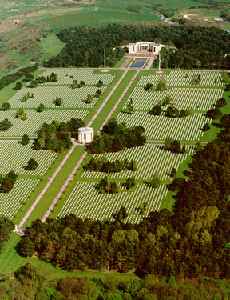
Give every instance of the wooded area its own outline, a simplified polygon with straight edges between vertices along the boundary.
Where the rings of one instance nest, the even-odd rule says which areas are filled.
[[[196,68],[206,68],[217,69],[228,68],[230,64],[230,57],[224,55],[229,53],[230,43],[229,33],[223,30],[213,27],[204,27],[184,25],[180,26],[163,26],[127,25],[112,24],[105,26],[96,28],[90,27],[78,27],[62,30],[58,35],[59,39],[66,44],[60,53],[55,58],[51,58],[45,65],[51,67],[84,66],[98,67],[103,65],[112,66],[124,55],[124,50],[118,46],[126,45],[130,42],[145,41],[152,41],[159,42],[163,44],[175,46],[177,50],[175,53],[174,48],[162,50],[162,66],[166,68],[183,68],[187,69]]]

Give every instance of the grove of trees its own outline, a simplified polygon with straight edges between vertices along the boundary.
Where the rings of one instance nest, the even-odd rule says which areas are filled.
[[[58,122],[54,121],[50,124],[44,123],[38,132],[37,137],[34,141],[33,146],[34,149],[37,150],[43,149],[44,150],[51,150],[59,153],[70,148],[72,144],[71,138],[77,138],[78,134],[78,128],[84,126],[84,122],[80,119],[71,118],[70,121],[64,122]]]
[[[110,161],[106,159],[95,158],[93,157],[83,166],[84,170],[91,171],[109,173],[113,173],[120,172],[123,170],[125,170],[136,171],[137,167],[136,162],[133,160],[128,161],[127,159],[123,160],[120,160]]]
[[[102,128],[101,133],[96,135],[93,142],[87,146],[88,153],[96,153],[115,152],[119,151],[125,148],[129,148],[144,145],[146,140],[145,133],[145,129],[141,126],[135,126],[128,129],[124,123],[118,124],[116,120],[112,119]]]
[[[110,24],[102,27],[77,27],[65,29],[58,33],[59,39],[66,44],[59,54],[45,63],[46,66],[55,67],[80,66],[87,66],[96,67],[104,65],[104,52],[106,57],[105,61],[106,65],[111,66],[125,53],[119,46],[125,45],[129,42],[144,41],[159,41],[164,44],[169,45],[173,45],[177,48],[162,49],[162,66],[166,68],[186,68],[184,69],[199,68],[228,69],[230,62],[230,56],[225,54],[229,53],[230,43],[229,32],[213,27],[205,27],[186,25],[171,26],[161,25],[140,25],[130,24],[126,25],[114,24]],[[198,83],[198,77],[194,84]]]

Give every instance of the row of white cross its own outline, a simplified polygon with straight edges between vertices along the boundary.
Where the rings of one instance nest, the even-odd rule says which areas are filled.
[[[112,218],[112,214],[120,209],[121,205],[125,207],[129,215],[127,219],[128,222],[139,222],[143,216],[139,214],[136,209],[140,208],[144,203],[147,203],[146,211],[145,209],[144,216],[147,216],[150,211],[159,209],[161,204],[162,199],[166,196],[167,190],[165,186],[161,186],[155,189],[145,186],[147,185],[140,184],[134,189],[130,191],[123,191],[117,194],[101,194],[95,189],[95,185],[91,183],[85,183],[79,182],[77,184],[62,208],[59,214],[60,218],[68,214],[73,213],[82,218],[90,218],[103,220]]]

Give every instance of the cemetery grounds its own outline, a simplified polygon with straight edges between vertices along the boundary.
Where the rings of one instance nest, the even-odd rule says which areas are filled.
[[[123,171],[118,173],[108,174],[100,172],[94,172],[79,170],[68,188],[63,194],[53,214],[54,217],[62,217],[68,214],[72,213],[82,218],[91,218],[103,220],[112,219],[112,214],[124,206],[129,214],[126,221],[134,223],[139,222],[152,211],[164,208],[172,209],[174,200],[173,193],[168,191],[167,184],[171,182],[170,175],[174,167],[177,171],[177,176],[184,177],[183,170],[187,168],[192,156],[195,152],[198,142],[203,145],[214,138],[218,130],[205,115],[208,110],[214,107],[217,100],[224,95],[221,73],[217,71],[197,71],[169,70],[165,71],[164,78],[167,83],[167,90],[162,92],[154,90],[161,77],[156,71],[141,71],[124,98],[113,115],[120,122],[124,122],[128,127],[141,125],[145,128],[147,141],[144,146],[122,150],[123,151],[92,156],[99,158],[106,158],[110,161],[127,159],[136,161],[137,165],[137,171]],[[105,176],[117,182],[121,183],[130,177],[135,177],[138,185],[129,191],[123,190],[116,194],[100,194],[96,189],[96,185]],[[182,118],[168,118],[164,116],[153,116],[148,113],[153,106],[162,102],[168,94],[172,98],[170,105],[174,105],[178,109],[190,110],[189,116]],[[187,151],[183,154],[174,154],[162,148],[166,138],[178,139]],[[161,179],[161,185],[157,188],[146,186],[146,182],[155,176]],[[129,114],[122,112],[132,97],[135,112]],[[200,74],[200,84],[196,85],[191,84],[192,78]],[[145,91],[144,86],[149,82],[153,84],[153,91]],[[206,132],[201,130],[207,122],[211,129]],[[91,155],[87,155],[85,162],[90,159]]]
[[[62,216],[71,213],[84,218],[88,217],[98,219],[111,219],[113,213],[122,206],[126,207],[128,214],[127,221],[138,222],[152,210],[164,208],[172,208],[173,202],[172,193],[167,191],[166,183],[170,182],[169,174],[173,168],[177,168],[177,177],[183,176],[183,170],[187,168],[198,141],[204,144],[214,138],[219,129],[210,124],[210,131],[203,133],[201,129],[205,123],[210,122],[203,114],[210,108],[214,106],[217,99],[223,96],[223,87],[220,71],[196,71],[168,70],[164,72],[168,87],[167,91],[159,92],[154,91],[146,92],[143,86],[148,82],[152,82],[155,87],[160,78],[154,70],[136,72],[132,70],[127,73],[110,98],[109,102],[92,124],[94,131],[98,131],[110,114],[115,105],[121,100],[111,117],[117,117],[119,122],[126,122],[127,126],[140,125],[146,128],[147,142],[143,147],[127,149],[119,152],[101,155],[111,160],[118,159],[134,159],[137,163],[137,172],[124,171],[108,176],[119,182],[131,176],[135,176],[138,185],[131,191],[123,191],[114,195],[99,194],[95,189],[95,185],[105,174],[94,172],[84,172],[82,167],[75,175],[56,206],[50,217]],[[34,98],[22,103],[19,98],[27,92],[26,87],[16,93],[12,93],[12,86],[0,93],[0,102],[8,98],[12,108],[6,112],[0,111],[0,121],[7,116],[13,125],[9,131],[0,133],[0,150],[1,158],[0,173],[4,174],[13,169],[20,175],[14,188],[8,195],[0,194],[0,212],[13,220],[15,224],[19,223],[60,163],[66,153],[58,155],[49,151],[37,151],[31,149],[32,141],[43,122],[49,122],[53,120],[66,121],[72,117],[82,117],[86,123],[91,119],[102,103],[104,98],[109,95],[112,89],[118,82],[125,70],[116,69],[100,70],[68,68],[69,69],[42,69],[40,73],[47,74],[55,71],[58,75],[58,83],[47,83],[29,91],[34,93]],[[26,225],[30,224],[34,220],[42,217],[59,191],[62,184],[71,172],[84,151],[84,147],[80,146],[72,155],[57,178],[34,211]],[[169,119],[165,117],[148,115],[148,111],[165,97],[165,93],[171,95],[175,106],[180,109],[184,108],[192,111],[191,115],[185,118],[177,119]],[[6,273],[16,270],[19,266],[25,263],[25,259],[18,256],[14,248],[20,238],[14,234],[5,246],[0,257],[1,267],[1,272]],[[173,154],[160,149],[167,136],[178,139],[186,146],[186,154]],[[103,93],[101,98],[86,106],[82,101],[87,93],[95,93],[95,83],[100,79],[104,82]],[[149,187],[143,182],[155,174],[161,178],[161,186],[155,189]],[[23,167],[32,156],[40,163],[36,171],[25,171]],[[27,121],[22,121],[15,118],[16,110],[23,105],[27,114]],[[71,90],[69,86],[73,79],[86,81],[85,88]],[[134,107],[134,114],[121,113],[131,98],[133,99]],[[193,74],[201,74],[201,83],[197,86],[191,86],[190,80]],[[32,138],[29,146],[23,146],[19,143],[24,132]],[[56,108],[52,102],[55,97],[63,97],[63,106]],[[39,103],[44,103],[46,108],[42,113],[35,112]],[[229,113],[230,104],[228,99],[227,107],[222,108],[224,113]],[[37,259],[32,258],[31,263],[40,264]],[[87,155],[82,165],[91,157]],[[124,92],[125,96],[121,97]]]
[[[4,175],[13,170],[18,174],[18,178],[13,189],[8,194],[0,193],[0,213],[18,223],[23,216],[63,158],[65,153],[59,155],[53,152],[46,150],[32,150],[33,139],[36,138],[36,133],[44,122],[49,123],[53,121],[67,121],[73,118],[80,118],[86,122],[89,120],[98,108],[106,95],[117,81],[122,73],[120,70],[109,70],[105,72],[99,70],[68,68],[69,69],[51,70],[43,69],[39,71],[40,74],[47,75],[55,71],[58,75],[58,82],[42,84],[35,88],[24,87],[12,95],[13,91],[7,92],[1,91],[0,100],[4,102],[9,93],[9,102],[11,106],[10,110],[4,111],[0,111],[0,120],[8,119],[13,125],[11,128],[5,131],[0,131],[0,174]],[[94,95],[97,89],[96,84],[99,80],[103,80],[102,95],[99,99],[94,98],[92,102],[88,104],[83,102],[89,94]],[[24,167],[30,158],[34,158],[38,163],[38,168],[33,171],[24,170]],[[78,89],[72,89],[70,86],[73,80],[81,81],[85,81],[86,85]],[[23,108],[28,118],[24,120],[15,117],[16,113],[19,108]],[[24,147],[21,143],[23,134],[27,134],[30,138],[30,143]],[[21,98],[29,92],[35,96],[22,103]],[[62,104],[59,108],[52,102],[57,98],[62,98]],[[40,113],[36,111],[37,107],[41,103],[45,105],[45,110]]]

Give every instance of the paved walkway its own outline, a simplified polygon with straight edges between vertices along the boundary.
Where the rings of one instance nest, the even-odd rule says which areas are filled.
[[[80,167],[82,162],[83,162],[86,157],[87,153],[85,152],[80,158],[76,165],[65,181],[60,190],[56,196],[53,200],[49,208],[43,216],[42,218],[42,222],[45,222],[54,209],[56,205],[60,199],[70,183],[73,179],[76,173]],[[118,82],[111,91],[110,93],[97,111],[87,125],[87,126],[91,126],[92,124],[104,108],[107,103],[110,99],[112,95],[115,91],[126,75],[128,71],[128,70],[125,71],[123,75]],[[130,86],[133,81],[133,78],[119,99],[116,103],[116,104],[110,112],[106,119],[101,127],[105,126],[104,125],[108,120],[116,109],[122,99],[126,93]],[[136,78],[137,74],[135,77]]]
[[[53,200],[49,208],[43,216],[42,218],[42,222],[45,222],[54,209],[56,205],[60,199],[70,183],[73,179],[76,173],[80,167],[82,162],[83,162],[86,157],[87,153],[85,152],[80,158],[73,170],[68,177],[64,183],[60,190],[56,196]],[[128,85],[112,109],[103,123],[100,128],[101,128],[106,124],[113,114],[124,97],[129,89],[131,85],[136,79],[139,73],[139,70],[135,75],[130,81]],[[93,121],[94,121],[105,106],[116,89],[117,85],[111,92],[99,109],[88,124],[88,126],[92,125]],[[119,81],[119,85],[127,73],[126,71],[120,80]]]
[[[15,225],[15,232],[21,235],[23,231],[23,229],[26,223],[37,206],[52,184],[57,176],[61,171],[71,155],[79,144],[76,143],[75,142],[59,165],[58,167],[49,179],[43,190],[39,193],[37,197],[31,206],[28,210],[25,215],[21,221],[18,225]],[[52,211],[56,204],[60,198],[63,192],[66,188],[76,172],[80,166],[82,161],[84,160],[86,154],[83,154],[75,167],[73,171],[66,180],[61,188],[59,192],[52,202],[49,208],[42,218],[43,221],[45,221]],[[112,89],[108,96],[105,99],[99,108],[96,112],[92,117],[87,126],[91,126],[94,121],[101,112],[111,97],[126,75],[128,71],[126,69],[122,76]]]
[[[113,107],[113,108],[110,112],[105,120],[101,126],[100,129],[102,129],[105,124],[108,123],[109,119],[111,118],[113,114],[116,110],[118,106],[125,96],[132,84],[137,78],[138,74],[139,74],[140,70],[137,70],[136,74],[135,75],[130,81],[128,85],[122,94],[119,99]]]

